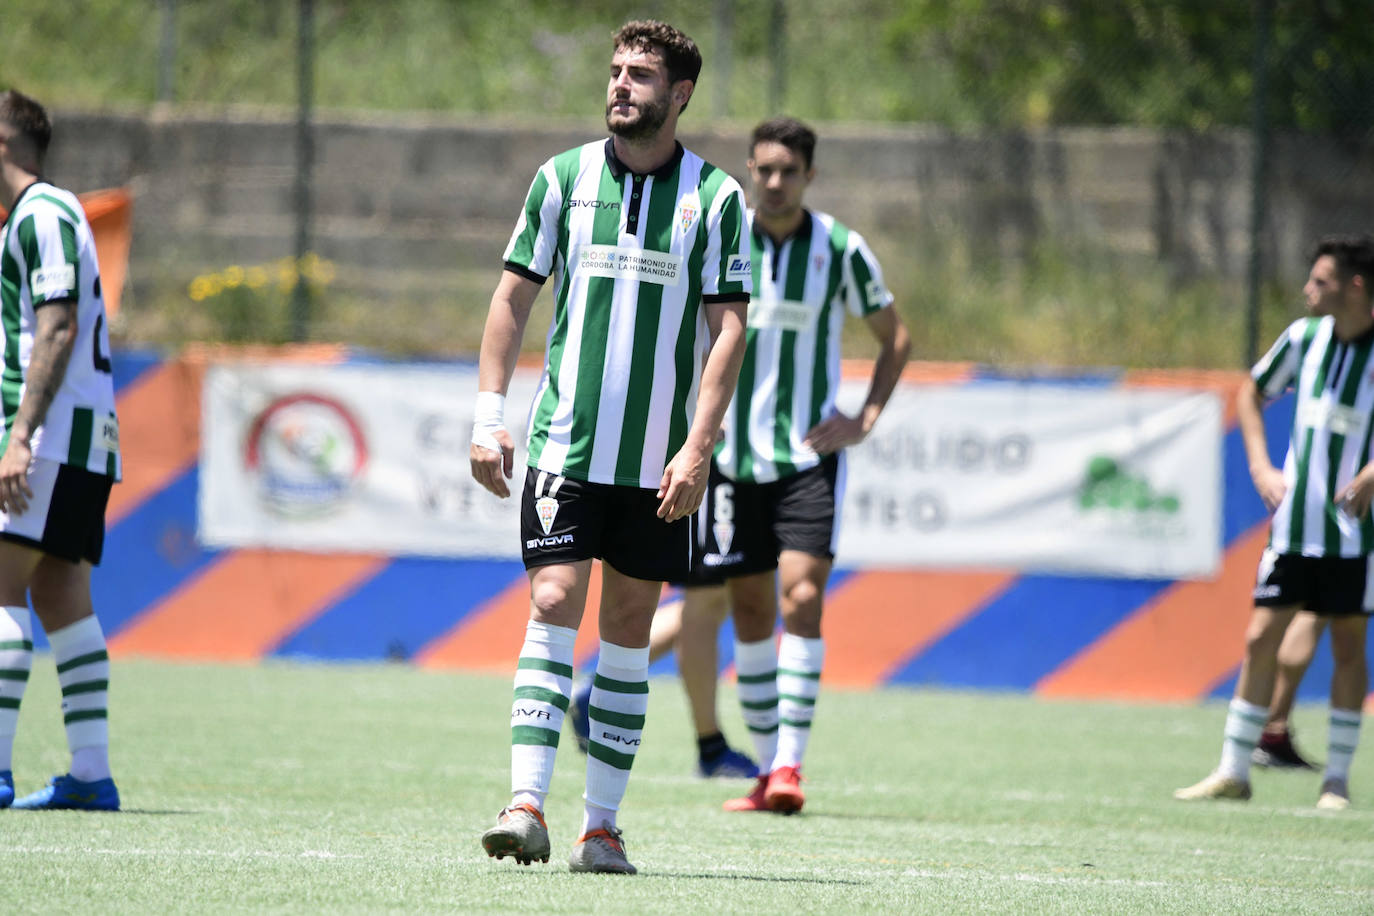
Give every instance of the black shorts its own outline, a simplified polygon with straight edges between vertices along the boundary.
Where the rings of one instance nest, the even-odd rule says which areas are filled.
[[[1374,597],[1371,593],[1372,578],[1370,572],[1372,557],[1309,557],[1297,554],[1277,554],[1266,548],[1260,562],[1253,595],[1256,606],[1275,607],[1298,607],[1323,616],[1347,616],[1370,613],[1374,608]]]
[[[690,577],[680,584],[690,587],[717,584],[729,578],[777,569],[779,554],[786,549],[833,560],[838,526],[838,509],[843,496],[844,468],[842,453],[824,456],[818,465],[766,484],[727,479],[713,460],[709,490],[698,515],[696,560]]]
[[[0,538],[35,548],[46,554],[78,563],[84,560],[98,566],[102,557],[105,532],[104,517],[113,481],[110,477],[78,467],[40,458],[33,461],[28,477],[33,495],[25,512],[14,515],[0,512]]]
[[[527,468],[521,507],[522,556],[526,569],[598,558],[626,576],[652,581],[681,581],[691,567],[694,521],[692,515],[669,524],[656,516],[661,501],[654,490],[587,482]]]

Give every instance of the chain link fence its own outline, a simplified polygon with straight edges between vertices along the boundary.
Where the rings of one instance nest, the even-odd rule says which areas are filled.
[[[1360,43],[1361,4],[1339,0],[1125,0],[1108,6],[1088,0],[715,0],[711,3],[515,0],[500,6],[445,0],[249,2],[13,0],[0,55],[58,118],[52,177],[79,189],[128,183],[137,191],[131,297],[118,329],[128,342],[178,343],[188,338],[338,340],[401,353],[472,352],[519,200],[539,161],[598,134],[611,32],[625,19],[650,14],[678,24],[700,43],[707,64],[681,128],[688,143],[742,178],[748,132],[757,119],[783,112],[811,121],[822,137],[811,201],[869,236],[917,336],[918,356],[1022,366],[1140,365],[1241,366],[1292,317],[1309,244],[1322,233],[1370,231],[1374,189],[1374,60]]]

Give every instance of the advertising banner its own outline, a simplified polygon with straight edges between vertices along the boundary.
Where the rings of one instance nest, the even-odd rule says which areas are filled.
[[[899,386],[870,437],[847,451],[848,478],[837,563],[849,566],[979,567],[1150,578],[1197,578],[1215,575],[1221,560],[1222,408],[1215,394],[1109,387],[1082,387],[1041,382],[980,382],[961,386]],[[840,403],[861,404],[864,388],[847,384]]]
[[[900,385],[869,439],[847,452],[848,471],[837,564],[849,567],[977,567],[1169,579],[1213,576],[1220,565],[1222,411],[1216,395],[1144,389],[1079,387],[1040,382],[982,382],[953,386]],[[499,500],[471,481],[468,454],[476,373],[475,367],[228,365],[211,368],[204,387],[199,536],[209,546],[456,556],[519,557],[518,500],[523,479],[525,422],[539,373],[519,370],[507,399],[507,424],[518,444],[510,499]],[[862,383],[846,383],[840,403],[856,406],[865,394]]]
[[[519,371],[510,389],[507,420],[518,448],[510,497],[502,501],[479,487],[471,477],[468,457],[477,374],[475,367],[247,365],[229,364],[210,368],[204,383],[199,536],[207,546],[450,556],[518,556],[518,501],[523,478],[525,421],[539,373]]]

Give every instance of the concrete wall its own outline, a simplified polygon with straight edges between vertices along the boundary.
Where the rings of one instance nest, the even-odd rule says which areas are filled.
[[[1139,129],[1071,129],[975,136],[926,127],[820,126],[819,172],[810,200],[865,233],[884,260],[905,257],[931,239],[963,239],[976,257],[1016,258],[1037,238],[1099,243],[1116,252],[1161,259],[1182,276],[1204,271],[1243,277],[1249,252],[1251,145],[1244,132],[1223,131],[1194,135]],[[513,125],[431,118],[372,117],[365,120],[321,116],[315,129],[315,250],[339,264],[338,286],[373,297],[488,294],[523,194],[538,165],[551,154],[598,136],[597,123]],[[79,191],[130,183],[136,192],[132,270],[135,297],[161,286],[181,286],[204,270],[271,260],[293,252],[294,124],[286,115],[162,112],[133,114],[55,112],[56,137],[48,168],[53,180]],[[1374,205],[1374,141],[1355,147],[1285,136],[1273,148],[1265,242],[1269,263],[1286,276],[1303,271],[1306,246],[1319,233],[1371,228]],[[686,131],[688,146],[740,177],[743,173],[747,125],[725,132]]]

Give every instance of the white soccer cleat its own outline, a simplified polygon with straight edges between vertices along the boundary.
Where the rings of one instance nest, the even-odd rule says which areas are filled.
[[[614,874],[636,874],[636,868],[628,861],[621,836],[621,831],[603,821],[602,828],[585,833],[576,841],[569,859],[569,871],[574,872],[584,872]]]
[[[1346,781],[1338,779],[1328,779],[1322,783],[1320,795],[1316,805],[1317,809],[1330,810],[1344,810],[1350,807],[1349,789]]]
[[[542,813],[531,805],[521,804],[504,809],[499,813],[497,825],[483,833],[481,840],[484,850],[492,857],[499,860],[509,855],[522,865],[529,865],[536,860],[547,863],[551,850],[549,837]]]
[[[1224,776],[1215,772],[1194,785],[1176,790],[1173,794],[1174,799],[1189,801],[1195,800],[1220,799],[1249,800],[1252,795],[1250,782]]]

